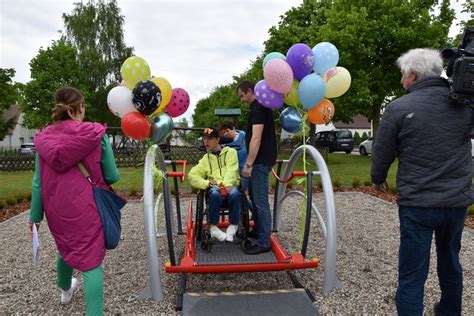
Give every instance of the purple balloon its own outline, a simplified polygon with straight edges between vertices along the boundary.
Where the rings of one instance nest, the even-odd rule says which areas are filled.
[[[265,80],[260,80],[255,86],[254,91],[257,101],[265,107],[273,109],[278,109],[282,107],[284,103],[284,95],[273,90],[269,87]]]
[[[314,61],[314,54],[311,48],[305,44],[300,43],[292,45],[287,53],[286,57],[286,61],[292,69],[295,79],[299,81],[307,75],[311,73],[313,67]]]

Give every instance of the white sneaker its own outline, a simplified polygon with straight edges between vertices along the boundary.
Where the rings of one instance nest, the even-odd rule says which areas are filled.
[[[236,225],[230,224],[227,229],[226,232],[226,241],[233,242],[234,237],[238,229],[238,225]]]
[[[222,231],[216,226],[212,225],[210,230],[211,234],[211,238],[214,238],[218,240],[219,241],[224,241],[226,238],[226,233],[225,233]]]
[[[61,304],[66,305],[64,304],[68,304],[71,300],[73,295],[77,288],[78,283],[76,278],[72,278],[71,282],[71,286],[69,290],[61,290]]]

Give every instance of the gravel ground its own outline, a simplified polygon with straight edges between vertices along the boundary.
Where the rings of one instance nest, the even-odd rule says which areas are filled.
[[[318,256],[323,264],[317,269],[295,271],[298,278],[316,297],[315,304],[322,314],[392,314],[396,312],[394,300],[397,281],[398,243],[399,234],[397,209],[395,205],[361,193],[335,193],[338,226],[337,273],[343,287],[323,297],[321,293],[324,263],[324,241],[314,220],[307,256]],[[32,268],[31,242],[26,230],[27,212],[0,224],[0,315],[17,313],[26,314],[84,314],[83,294],[82,289],[76,293],[71,304],[64,306],[59,304],[60,291],[55,286],[55,261],[56,253],[54,242],[45,224],[40,228],[41,258],[39,271]],[[140,302],[135,298],[145,286],[148,277],[143,229],[143,204],[131,201],[124,209],[122,223],[122,242],[117,249],[109,252],[104,262],[105,270],[105,308],[107,313],[138,314],[173,314],[179,275],[163,273],[163,263],[167,261],[167,251],[166,240],[162,237],[158,238],[162,281],[165,299],[159,303],[149,300]],[[193,292],[284,289],[291,288],[291,283],[285,272],[208,275],[189,275],[187,290]],[[464,270],[464,285],[463,310],[466,315],[474,311],[474,230],[466,228],[463,235],[461,258]],[[290,198],[285,206],[285,229],[280,232],[279,240],[292,252],[298,248],[298,228],[300,224],[300,198]],[[433,245],[430,271],[425,290],[425,309],[428,315],[432,314],[432,307],[439,297],[436,273],[436,258]],[[322,194],[316,194],[314,199],[324,218],[324,203]],[[178,237],[175,244],[178,259],[182,256],[183,238]],[[182,209],[186,209],[190,199],[183,199]],[[75,273],[82,284],[81,273]]]

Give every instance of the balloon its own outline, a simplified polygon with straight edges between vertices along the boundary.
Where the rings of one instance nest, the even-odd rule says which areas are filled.
[[[152,143],[158,144],[165,140],[170,134],[171,133],[174,126],[173,122],[171,118],[168,114],[164,113],[161,114],[154,118],[154,121],[151,126],[150,139],[154,142]]]
[[[172,117],[176,117],[181,115],[186,112],[188,108],[190,103],[190,99],[188,94],[185,89],[180,88],[176,88],[172,90],[172,95],[170,103],[166,106],[167,113]]]
[[[286,59],[285,55],[279,52],[272,52],[268,54],[267,54],[264,59],[263,62],[263,68],[265,68],[265,67],[268,62],[269,61],[275,59],[280,59],[284,60]]]
[[[127,86],[131,89],[140,81],[149,79],[151,76],[150,68],[146,61],[142,58],[137,56],[133,56],[126,59],[121,68],[121,75]]]
[[[132,101],[132,94],[131,90],[124,86],[116,86],[109,91],[107,98],[107,104],[110,111],[115,115],[121,118],[126,114],[130,112],[137,112]]]
[[[290,66],[282,59],[273,59],[268,62],[264,69],[264,76],[265,80],[268,84],[271,89],[284,94],[290,92],[292,86],[293,78],[293,73]]]
[[[308,110],[314,107],[321,102],[325,94],[326,89],[324,80],[318,75],[313,73],[304,77],[300,82],[298,88],[298,96],[304,108]]]
[[[127,86],[124,80],[122,80],[119,85],[120,86],[122,86],[127,87]]]
[[[171,99],[172,93],[172,88],[170,84],[167,79],[160,77],[155,77],[150,80],[152,81],[159,87],[161,91],[162,97],[161,103],[157,110],[154,111],[151,115],[151,116],[155,116],[164,111],[166,107],[169,103]]]
[[[300,101],[298,97],[298,89],[299,83],[297,80],[293,80],[292,87],[289,93],[285,95],[284,102],[285,104],[293,106],[296,106],[300,104]]]
[[[333,103],[326,99],[322,99],[324,100],[314,108],[309,110],[308,113],[308,121],[309,121],[314,124],[325,124],[329,123],[332,119],[335,113],[335,109]]]
[[[283,94],[277,92],[271,89],[265,81],[266,80],[261,80],[254,86],[254,91],[257,101],[265,107],[273,109],[278,109],[282,107],[284,103],[284,98]]]
[[[312,50],[314,54],[314,61],[313,70],[321,76],[324,76],[329,69],[337,65],[339,58],[339,54],[337,48],[332,44],[328,42],[323,42],[316,45]]]
[[[146,117],[143,114],[135,112],[128,113],[122,118],[121,125],[123,133],[128,137],[137,140],[142,140],[146,139],[149,135],[150,131],[150,124]]]
[[[350,86],[351,82],[351,76],[348,70],[343,67],[334,67],[326,71],[328,72],[324,75],[324,79],[326,82],[326,89],[325,98],[335,98],[340,96],[347,92]]]
[[[313,52],[310,47],[305,44],[299,43],[291,46],[287,53],[286,57],[286,61],[290,66],[293,72],[295,79],[300,81],[305,76],[311,73],[314,62],[314,56]]]
[[[282,111],[282,112],[280,116],[280,124],[282,128],[286,131],[290,133],[296,133],[302,130],[302,118],[300,114],[296,109],[292,107],[289,107]]]
[[[159,106],[161,102],[161,90],[157,87],[155,83],[149,80],[145,80],[138,83],[132,91],[133,97],[132,99],[136,109],[141,113],[145,115],[149,115],[153,113]]]

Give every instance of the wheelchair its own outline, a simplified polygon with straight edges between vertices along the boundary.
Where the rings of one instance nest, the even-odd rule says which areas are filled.
[[[211,237],[209,221],[209,189],[199,190],[197,198],[195,217],[196,233],[196,245],[199,241],[202,250],[206,252],[211,252],[213,244],[220,242],[212,239]],[[249,213],[247,198],[241,187],[238,187],[241,194],[239,226],[233,242],[241,244],[246,240],[248,235],[250,226]],[[217,226],[220,228],[227,227],[230,223],[229,217],[230,213],[227,196],[223,196],[223,202],[220,209],[220,220]]]

